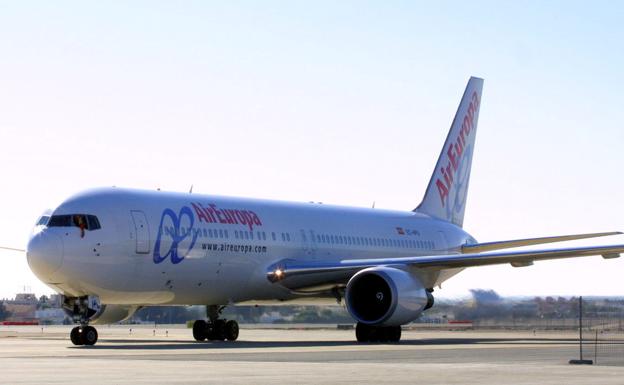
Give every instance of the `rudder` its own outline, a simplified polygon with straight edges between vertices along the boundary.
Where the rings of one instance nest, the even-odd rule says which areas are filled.
[[[471,77],[467,85],[455,116],[423,199],[419,206],[413,210],[462,226],[464,215],[472,161],[483,83],[483,79]]]

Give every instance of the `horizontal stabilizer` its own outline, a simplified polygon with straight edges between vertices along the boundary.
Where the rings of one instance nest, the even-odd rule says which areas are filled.
[[[601,233],[594,233],[558,236],[533,238],[482,243],[467,245],[462,246],[461,253],[478,253],[503,249],[520,247],[543,244],[550,243],[568,241],[584,239],[616,235],[621,235],[623,232],[605,232]]]

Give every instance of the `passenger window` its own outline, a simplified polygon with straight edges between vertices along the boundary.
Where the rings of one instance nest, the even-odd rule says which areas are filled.
[[[275,241],[276,241],[276,236],[275,232],[270,233],[272,234],[272,240]]]

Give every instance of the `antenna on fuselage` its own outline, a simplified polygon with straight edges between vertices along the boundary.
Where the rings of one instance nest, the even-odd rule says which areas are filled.
[[[375,207],[375,203],[377,202],[373,201],[372,207],[374,210]]]
[[[189,194],[192,194],[193,190],[193,185],[191,185],[189,192]]]

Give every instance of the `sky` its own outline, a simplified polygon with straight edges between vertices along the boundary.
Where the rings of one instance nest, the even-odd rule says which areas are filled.
[[[3,182],[0,204],[0,245],[23,249],[37,217],[77,191],[98,186],[117,186],[178,191],[200,193],[329,203],[357,206],[411,210],[420,202],[468,78],[475,75],[485,80],[464,228],[480,241],[489,241],[624,229],[622,165],[624,64],[624,5],[611,1],[431,2],[405,1],[262,1],[110,1],[0,1],[0,160]],[[471,288],[492,289],[503,295],[623,295],[624,259],[608,261],[595,257],[537,263],[524,269],[508,266],[470,268],[445,283],[437,296],[465,297]],[[0,251],[0,299],[27,289],[40,295],[52,292],[30,272],[23,253]],[[624,244],[624,235],[597,240],[558,245]]]

